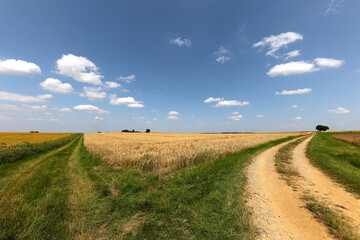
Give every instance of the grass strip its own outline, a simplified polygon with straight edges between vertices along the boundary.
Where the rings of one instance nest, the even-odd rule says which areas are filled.
[[[321,169],[331,177],[345,186],[347,190],[360,196],[360,148],[351,144],[332,138],[333,133],[317,133],[309,144],[307,150],[307,155],[311,162],[313,164]]]
[[[115,169],[106,167],[99,158],[92,156],[82,144],[79,149],[77,167],[83,177],[85,172],[92,185],[88,190],[91,197],[83,204],[85,212],[78,215],[84,224],[74,224],[73,237],[80,238],[161,239],[255,239],[255,229],[251,222],[249,212],[244,202],[243,194],[246,181],[245,168],[252,158],[261,151],[280,143],[290,140],[296,137],[289,137],[250,148],[206,164],[200,164],[194,168],[184,169],[168,175],[161,175],[154,173],[145,174],[135,170],[127,169]]]
[[[68,218],[68,162],[81,139],[77,139],[65,148],[49,156],[40,162],[39,166],[31,167],[24,173],[20,179],[4,190],[0,203],[0,239],[67,239],[69,235]]]
[[[280,174],[281,174],[283,178],[289,186],[294,187],[295,187],[294,183],[293,182],[293,176],[299,176],[299,173],[291,166],[292,156],[293,151],[295,147],[306,139],[306,137],[303,137],[289,143],[279,149],[275,156],[275,163],[276,171]]]
[[[341,240],[356,240],[360,239],[360,236],[354,233],[354,229],[353,228],[344,217],[340,214],[334,211],[328,207],[324,204],[311,197],[306,197],[303,199],[307,202],[305,207],[312,212],[314,216],[326,225],[331,233],[337,238]]]

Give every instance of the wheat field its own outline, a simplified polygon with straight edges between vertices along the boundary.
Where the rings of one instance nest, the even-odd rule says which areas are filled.
[[[37,143],[56,139],[68,136],[72,134],[73,133],[29,133],[9,132],[0,132],[0,144],[13,145],[20,144],[24,142]]]
[[[93,154],[102,158],[109,166],[120,168],[126,168],[130,167],[144,171],[162,171],[166,172],[191,166],[204,162],[209,162],[222,157],[228,154],[240,151],[244,149],[265,143],[274,140],[290,136],[299,135],[305,133],[257,133],[235,134],[184,134],[160,133],[86,133],[84,142],[87,149]]]

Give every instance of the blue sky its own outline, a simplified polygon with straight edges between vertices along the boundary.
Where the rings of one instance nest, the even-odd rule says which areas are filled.
[[[105,131],[119,131],[123,129],[134,129],[143,131],[147,128],[157,132],[284,131],[313,130],[317,124],[326,124],[333,130],[347,130],[360,129],[360,104],[359,100],[360,78],[360,29],[356,26],[360,21],[360,1],[340,0],[283,0],[211,1],[207,0],[169,1],[107,1],[77,0],[50,1],[2,0],[0,6],[0,131],[84,132]]]

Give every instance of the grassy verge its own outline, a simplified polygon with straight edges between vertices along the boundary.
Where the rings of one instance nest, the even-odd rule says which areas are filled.
[[[143,174],[139,171],[131,170],[112,169],[105,166],[99,158],[94,157],[88,153],[83,145],[80,146],[77,162],[74,166],[77,170],[79,176],[86,177],[91,183],[87,190],[88,200],[81,203],[86,212],[74,214],[73,232],[77,238],[88,238],[93,239],[102,237],[126,239],[254,239],[254,228],[251,223],[249,214],[242,199],[242,195],[246,181],[244,170],[250,159],[256,154],[265,149],[293,138],[283,139],[271,142],[233,154],[208,164],[201,164],[195,168],[181,170],[169,175],[158,175],[153,173]]]
[[[282,175],[283,178],[289,186],[296,187],[293,183],[293,176],[299,176],[299,174],[296,170],[295,171],[291,165],[292,157],[292,153],[295,147],[306,139],[306,137],[303,137],[289,143],[279,149],[275,156],[275,164],[277,172]]]
[[[356,240],[360,239],[359,235],[355,234],[353,228],[344,217],[340,214],[329,208],[324,204],[310,197],[306,197],[303,199],[307,202],[305,207],[312,212],[316,218],[323,222],[327,226],[329,230],[337,239],[344,240]]]
[[[337,181],[341,183],[350,191],[360,196],[360,148],[351,144],[335,139],[331,137],[333,133],[317,133],[309,144],[307,151],[307,155],[313,164],[317,166]]]

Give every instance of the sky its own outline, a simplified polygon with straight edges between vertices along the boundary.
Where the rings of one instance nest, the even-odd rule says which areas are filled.
[[[27,132],[33,130],[44,132],[114,132],[126,129],[144,131],[148,128],[153,132],[201,133],[206,132],[273,132],[315,130],[315,126],[319,124],[330,126],[330,130],[360,130],[360,29],[357,25],[360,21],[360,1],[342,0],[226,0],[172,0],[143,1],[97,0],[65,0],[59,1],[37,0],[1,0],[0,8],[0,132]]]

